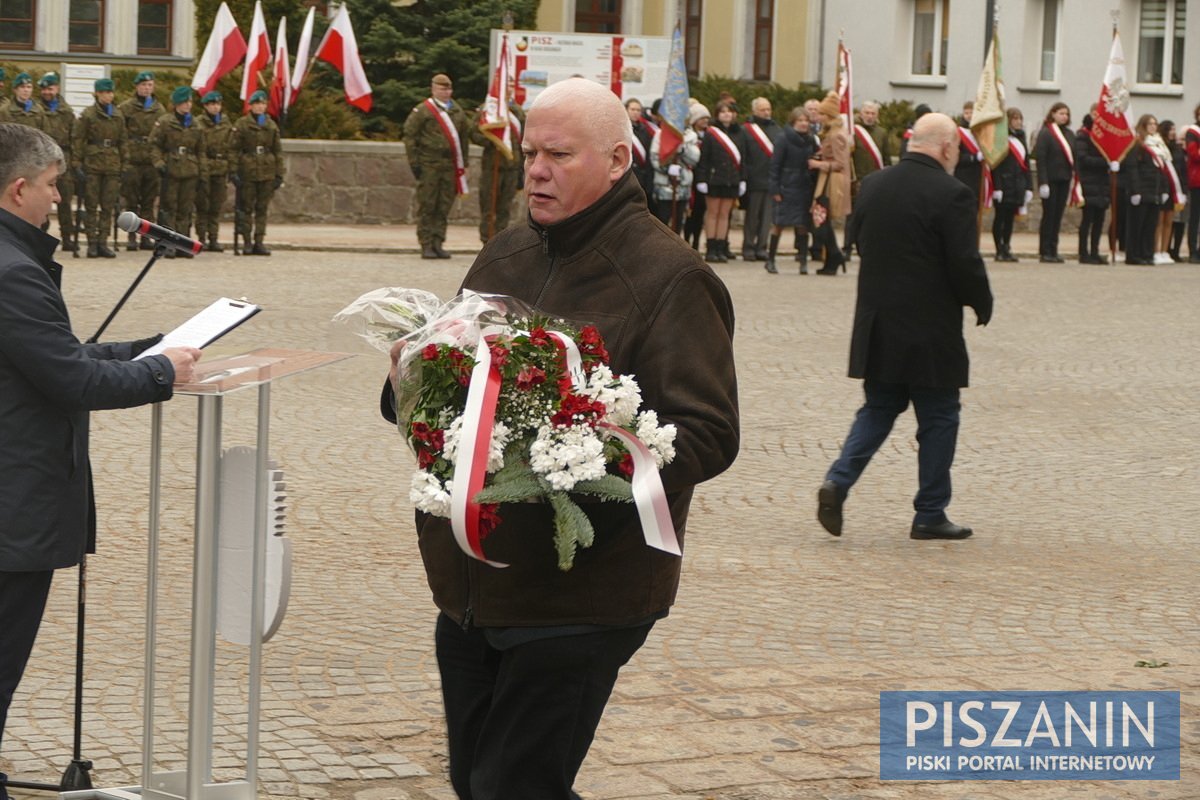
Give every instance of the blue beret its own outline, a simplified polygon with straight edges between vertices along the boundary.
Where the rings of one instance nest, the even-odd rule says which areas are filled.
[[[25,72],[20,72],[13,80],[13,84],[14,88],[27,84],[32,85],[33,82],[31,76]]]
[[[94,81],[94,92],[110,92],[114,91],[114,83],[112,79],[108,78],[102,78]]]
[[[249,101],[251,104],[259,102],[268,103],[268,96],[265,90],[256,90],[251,96]]]
[[[52,85],[59,85],[59,77],[53,72],[48,72],[39,79],[38,84],[39,87],[44,87]]]
[[[149,71],[144,71],[137,74],[134,80],[135,85],[148,81],[153,81],[154,77],[153,73]]]
[[[210,91],[204,95],[201,103],[206,104],[214,102],[223,102],[223,97],[221,93],[217,91]]]
[[[192,91],[191,87],[185,86],[174,89],[171,95],[171,101],[175,106],[192,100]]]

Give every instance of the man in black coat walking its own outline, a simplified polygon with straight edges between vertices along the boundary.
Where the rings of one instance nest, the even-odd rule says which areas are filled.
[[[818,520],[830,534],[841,536],[844,498],[889,434],[897,416],[912,402],[918,422],[919,489],[914,499],[913,539],[964,539],[973,531],[948,521],[945,510],[951,499],[950,475],[959,424],[959,389],[968,385],[968,357],[962,331],[964,305],[974,309],[979,326],[988,324],[994,304],[977,239],[975,200],[968,188],[951,176],[959,155],[957,127],[951,117],[930,113],[917,120],[905,155],[896,166],[865,178],[850,224],[862,257],[850,357],[849,377],[864,379],[865,403],[857,414],[838,459],[832,464],[818,493]]]
[[[31,127],[0,124],[0,444],[0,739],[12,697],[33,647],[55,570],[78,564],[95,539],[95,517],[88,456],[88,411],[130,407],[171,398],[173,381],[187,382],[200,352],[190,347],[172,348],[141,360],[131,360],[160,338],[109,344],[83,344],[74,336],[60,290],[62,267],[52,259],[58,240],[40,230],[60,196],[55,185],[64,166],[62,150],[49,136]],[[7,800],[4,775],[0,772],[0,800]]]

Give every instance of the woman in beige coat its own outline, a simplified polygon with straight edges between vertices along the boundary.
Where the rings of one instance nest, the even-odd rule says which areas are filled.
[[[819,159],[812,160],[809,165],[818,171],[814,205],[818,203],[827,208],[827,219],[819,227],[814,219],[815,243],[824,249],[824,265],[816,274],[835,275],[840,267],[845,272],[845,258],[837,243],[832,224],[835,221],[844,221],[851,211],[851,189],[852,171],[851,158],[852,144],[840,113],[839,100],[836,92],[829,92],[817,108],[822,120],[820,136],[821,143]]]

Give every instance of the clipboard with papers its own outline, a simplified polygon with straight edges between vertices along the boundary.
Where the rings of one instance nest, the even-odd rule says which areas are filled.
[[[164,336],[160,342],[141,353],[137,360],[161,353],[167,348],[186,346],[202,349],[239,326],[262,310],[260,306],[246,301],[222,297]]]

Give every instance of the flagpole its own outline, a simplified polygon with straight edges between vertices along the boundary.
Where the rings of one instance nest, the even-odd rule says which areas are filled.
[[[1109,227],[1110,263],[1115,265],[1117,252],[1117,223],[1118,209],[1117,205],[1118,187],[1118,181],[1117,174],[1110,169],[1109,173],[1110,181],[1110,204]],[[1120,13],[1119,9],[1114,9],[1110,12],[1113,20],[1112,39],[1116,39],[1118,35],[1118,24]]]

